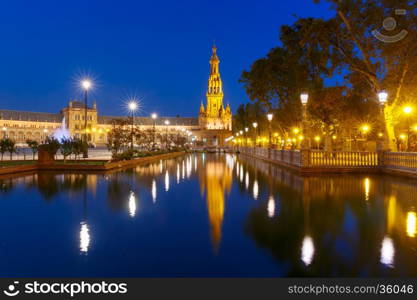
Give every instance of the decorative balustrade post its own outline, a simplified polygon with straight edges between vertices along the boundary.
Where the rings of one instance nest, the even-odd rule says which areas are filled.
[[[378,167],[383,168],[385,165],[385,159],[386,153],[389,151],[383,150],[379,150],[381,151],[377,151],[378,159]]]
[[[311,151],[306,149],[300,151],[300,167],[308,167],[310,166],[311,156]]]

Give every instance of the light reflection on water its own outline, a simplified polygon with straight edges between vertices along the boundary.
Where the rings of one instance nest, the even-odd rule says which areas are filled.
[[[1,249],[4,264],[0,264],[1,275],[24,276],[246,276],[417,276],[417,216],[415,210],[417,198],[417,186],[414,180],[387,176],[337,175],[303,177],[265,162],[231,154],[192,154],[103,175],[41,173],[0,178]],[[38,235],[43,235],[43,246],[36,242]]]

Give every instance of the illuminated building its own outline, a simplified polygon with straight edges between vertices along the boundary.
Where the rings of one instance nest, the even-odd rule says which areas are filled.
[[[232,125],[232,115],[230,105],[224,106],[223,101],[224,93],[223,95],[222,82],[219,70],[219,65],[220,61],[217,55],[217,50],[216,46],[213,46],[212,51],[212,55],[210,61],[210,73],[208,81],[208,86],[206,96],[207,105],[204,107],[203,102],[200,107],[198,122],[201,129],[199,137],[202,141],[212,145],[222,145],[225,138],[229,137],[231,135]]]
[[[103,116],[98,114],[96,102],[87,107],[87,125],[85,129],[85,104],[76,100],[70,100],[68,106],[64,107],[59,113],[44,113],[8,110],[0,110],[0,138],[7,137],[12,139],[19,143],[23,143],[27,140],[34,140],[41,142],[50,136],[64,124],[72,137],[81,138],[86,133],[88,142],[98,145],[105,145],[107,141],[107,134],[113,127],[113,121],[122,119],[126,121],[126,117],[114,116]],[[219,71],[219,60],[216,53],[216,47],[214,46],[210,64],[211,68],[208,82],[207,99],[207,108],[202,104],[198,117],[134,117],[134,124],[140,130],[153,130],[165,134],[169,133],[176,134],[183,132],[189,132],[189,136],[197,141],[203,142],[210,145],[223,145],[224,139],[231,135],[232,123],[232,116],[230,106],[224,108],[223,101],[222,83]]]

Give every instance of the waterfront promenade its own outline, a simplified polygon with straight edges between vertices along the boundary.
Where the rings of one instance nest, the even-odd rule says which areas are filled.
[[[376,152],[353,152],[341,151],[329,152],[313,150],[278,150],[266,148],[252,147],[238,147],[234,150],[242,154],[264,160],[299,171],[301,174],[318,173],[353,173],[357,172],[366,173],[386,173],[404,175],[413,177],[417,176],[417,153],[409,152],[388,152],[384,151]]]

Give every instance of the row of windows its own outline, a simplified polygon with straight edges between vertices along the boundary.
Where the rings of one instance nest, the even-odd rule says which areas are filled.
[[[85,115],[74,115],[74,120],[78,121],[83,120],[84,122],[85,118]],[[87,120],[92,121],[92,119],[93,119],[91,115],[87,115]]]
[[[17,124],[13,124],[11,125],[7,123],[5,123],[1,126],[4,131],[4,129],[13,128],[21,128],[44,129],[57,129],[61,127],[59,126],[45,126],[33,124],[29,125]]]

